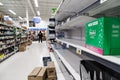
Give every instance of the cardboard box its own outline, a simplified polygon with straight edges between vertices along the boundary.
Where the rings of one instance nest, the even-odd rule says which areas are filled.
[[[43,67],[40,71],[38,75],[38,76],[40,79],[41,80],[46,80],[47,75],[46,72],[46,67]]]
[[[102,55],[120,55],[120,18],[118,18],[102,17],[103,18],[98,18],[98,19],[93,21],[86,24],[86,47],[93,51]]]
[[[50,62],[48,62],[48,66],[51,67],[55,67],[54,62],[52,61]]]
[[[30,40],[30,46],[32,44],[32,40]]]
[[[1,11],[0,14],[0,22],[4,22],[4,15]]]
[[[36,67],[28,76],[28,80],[40,80],[37,75],[38,75],[38,74],[42,68],[40,67]]]
[[[36,67],[28,76],[28,80],[46,80],[46,76],[47,78],[46,73],[46,67],[40,68],[42,67]]]
[[[47,80],[57,80],[57,77],[55,76],[51,76],[50,78],[49,76]]]
[[[8,23],[6,24],[12,25],[13,23],[13,22],[9,20],[4,22]]]
[[[19,47],[19,51],[25,51],[26,49],[26,45],[20,45]]]
[[[32,44],[32,40],[29,40],[28,43],[28,45],[31,45]]]
[[[52,76],[56,76],[56,71],[55,66],[53,61],[49,62],[48,61],[47,73],[48,78],[49,77]]]

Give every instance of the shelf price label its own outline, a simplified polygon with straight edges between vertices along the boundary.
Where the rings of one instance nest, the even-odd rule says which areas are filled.
[[[76,51],[77,54],[81,54],[81,49],[77,48]]]
[[[68,43],[66,47],[69,48],[69,44]]]
[[[63,42],[61,42],[61,45],[63,45]]]

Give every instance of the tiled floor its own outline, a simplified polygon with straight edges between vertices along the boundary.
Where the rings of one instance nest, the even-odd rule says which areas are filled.
[[[43,43],[33,42],[34,43],[30,46],[26,48],[28,49],[24,52],[19,52],[15,54],[6,60],[4,62],[0,63],[0,80],[27,80],[27,78],[28,74],[32,71],[34,67],[43,66],[42,59],[43,56],[49,56],[49,53],[46,46],[46,44],[44,41]]]

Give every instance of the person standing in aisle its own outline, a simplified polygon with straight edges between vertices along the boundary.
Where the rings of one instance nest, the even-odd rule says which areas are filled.
[[[42,44],[42,39],[43,35],[41,31],[38,33],[38,39],[40,44],[40,40]]]

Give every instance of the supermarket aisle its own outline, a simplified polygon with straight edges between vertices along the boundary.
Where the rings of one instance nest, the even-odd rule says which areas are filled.
[[[42,59],[43,56],[49,56],[49,53],[46,46],[46,42],[40,43],[36,42],[32,42],[34,43],[30,46],[26,48],[28,49],[24,52],[19,52],[15,54],[8,59],[1,63],[0,66],[0,80],[27,80],[28,73],[29,74],[32,70],[33,68],[39,66],[43,66]]]

